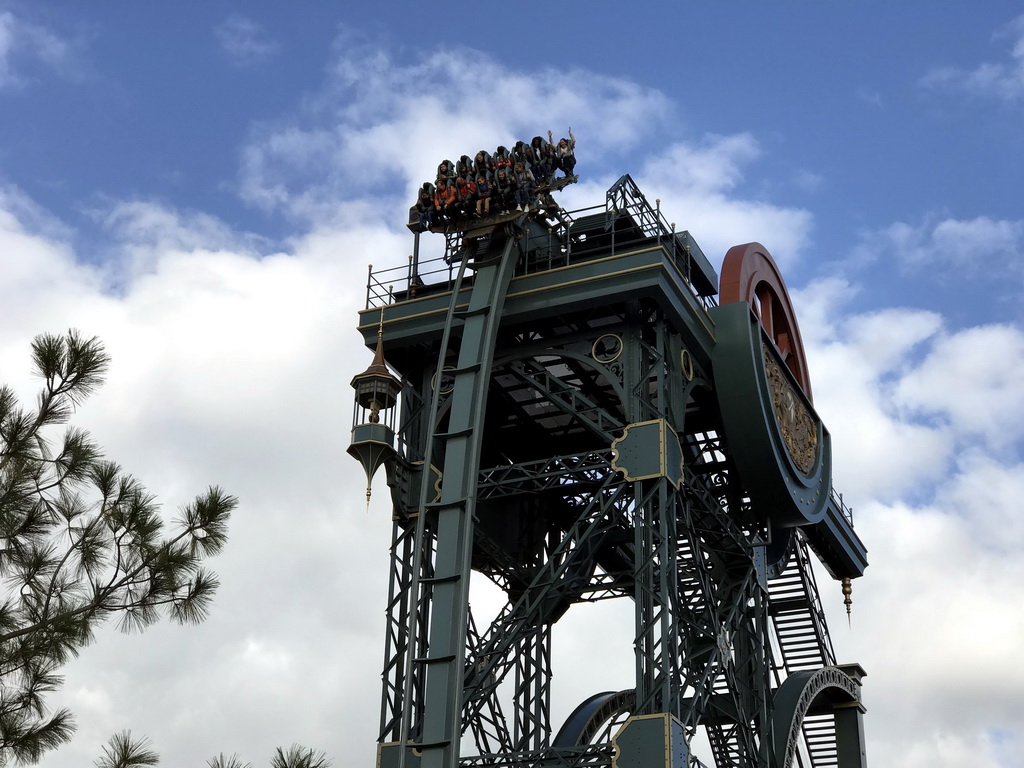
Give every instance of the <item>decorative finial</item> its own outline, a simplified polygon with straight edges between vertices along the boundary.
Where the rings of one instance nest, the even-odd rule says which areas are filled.
[[[383,329],[385,306],[386,305],[382,304],[380,309],[380,313],[378,325],[378,346],[382,346]],[[389,299],[388,303],[390,303],[390,289],[389,292]]]
[[[844,596],[844,605],[845,605],[848,618],[848,624],[852,625],[851,609],[852,603],[852,583],[850,577],[844,577],[842,580],[842,592]]]

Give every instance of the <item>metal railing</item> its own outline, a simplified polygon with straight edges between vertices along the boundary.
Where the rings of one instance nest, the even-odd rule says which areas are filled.
[[[852,528],[854,525],[853,512],[852,508],[846,505],[843,498],[843,494],[836,491],[835,487],[831,487],[831,498],[843,516],[845,518]]]
[[[713,296],[703,296],[692,286],[694,251],[703,259],[703,255],[688,231],[678,232],[662,213],[659,199],[653,207],[628,174],[619,178],[607,191],[604,203],[568,211],[560,208],[544,210],[539,218],[546,226],[524,228],[526,258],[517,268],[517,275],[533,273],[571,265],[594,257],[597,252],[615,254],[650,245],[662,247],[700,304],[706,309],[717,304]],[[451,289],[456,264],[473,249],[473,241],[467,242],[462,231],[445,233],[445,250],[442,256],[420,260],[420,232],[414,234],[414,248],[406,264],[368,270],[366,309],[376,308],[422,295]]]

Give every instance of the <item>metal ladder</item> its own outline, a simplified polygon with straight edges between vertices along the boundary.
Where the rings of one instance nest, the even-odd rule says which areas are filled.
[[[435,446],[443,445],[442,483],[439,501],[429,501],[430,472],[423,474],[415,536],[421,544],[415,548],[409,632],[412,646],[406,654],[406,689],[411,686],[413,666],[419,666],[424,674],[423,709],[418,741],[408,745],[419,751],[421,768],[456,768],[461,734],[460,718],[468,621],[468,593],[472,551],[477,477],[490,371],[505,298],[519,256],[513,223],[506,232],[492,234],[485,248],[463,254],[454,283],[435,374],[424,466],[431,466]],[[453,377],[447,431],[438,433],[442,373]],[[429,627],[426,647],[416,647],[416,626],[428,608],[424,595],[429,595]],[[409,689],[403,695],[402,733],[408,735],[413,728]],[[458,304],[467,268],[476,270],[468,305]],[[455,369],[443,369],[457,327],[461,328]],[[433,563],[423,562],[424,538],[437,534]],[[404,768],[409,750],[402,749],[399,767]]]

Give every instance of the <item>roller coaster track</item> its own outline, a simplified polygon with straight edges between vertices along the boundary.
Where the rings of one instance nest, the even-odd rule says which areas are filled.
[[[436,535],[433,563],[422,553],[430,547],[416,546],[408,632],[414,646],[420,646],[417,629],[429,597],[429,631],[426,647],[413,647],[406,657],[404,702],[410,701],[412,680],[422,677],[410,668],[417,665],[423,673],[423,720],[413,725],[409,706],[403,710],[402,733],[419,732],[417,747],[422,768],[444,768],[454,764],[461,736],[460,717],[464,670],[463,658],[469,624],[468,594],[473,542],[473,528],[483,420],[496,339],[506,294],[519,256],[515,222],[508,223],[503,234],[495,234],[474,255],[464,251],[453,287],[438,358],[429,417],[430,429],[424,467],[435,463],[434,451],[441,451],[442,482],[439,501],[429,501],[430,472],[423,472],[415,537],[419,542]],[[446,431],[438,431],[442,374],[454,377]],[[476,270],[468,305],[458,304],[468,267]],[[445,362],[456,341],[458,347],[456,368],[445,370]],[[457,341],[451,331],[461,329]],[[403,768],[407,750],[401,750]]]

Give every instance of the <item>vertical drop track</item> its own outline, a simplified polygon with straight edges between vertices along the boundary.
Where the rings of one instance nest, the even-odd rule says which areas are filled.
[[[455,279],[438,357],[431,403],[425,467],[439,459],[443,462],[440,498],[435,502],[429,490],[430,473],[424,471],[416,529],[417,540],[409,637],[415,642],[419,612],[427,610],[422,591],[430,590],[427,648],[411,647],[405,664],[423,666],[425,684],[422,717],[415,749],[421,754],[420,768],[450,768],[457,764],[461,717],[476,490],[487,395],[496,339],[508,286],[520,255],[512,222],[504,232],[494,232],[486,250],[471,261],[471,254],[465,251]],[[446,431],[438,432],[442,373],[452,376],[454,381]],[[424,537],[434,535],[427,528],[428,520],[437,537],[433,564],[423,563]],[[467,306],[458,304],[467,267],[476,270]],[[403,712],[402,734],[409,734],[412,727],[409,706]],[[445,370],[445,360],[457,344],[457,367]],[[410,701],[411,669],[406,668],[404,701]],[[401,750],[401,768],[405,767],[408,750]],[[444,457],[432,455],[440,449]]]

